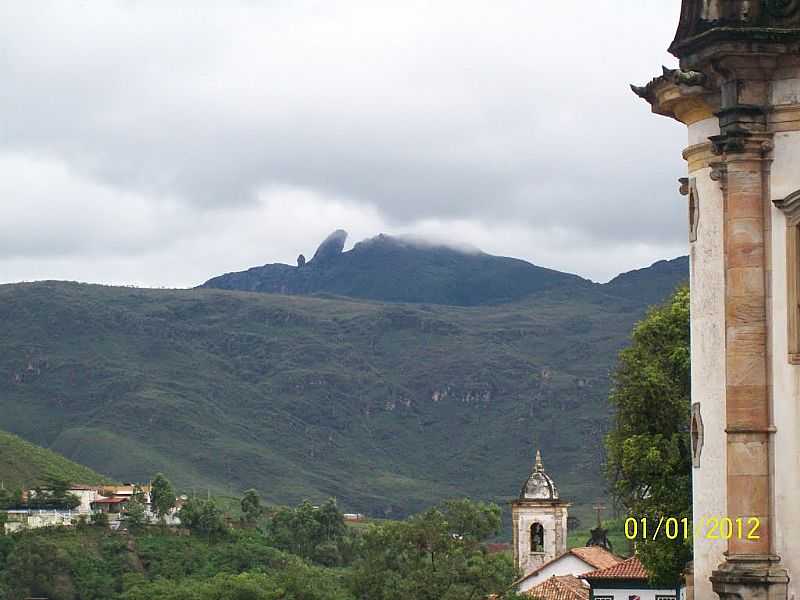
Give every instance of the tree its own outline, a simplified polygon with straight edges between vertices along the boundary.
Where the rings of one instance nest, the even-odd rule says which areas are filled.
[[[142,530],[146,522],[146,511],[145,506],[137,497],[132,497],[128,503],[124,515],[124,519],[128,527],[132,531]]]
[[[318,511],[309,501],[305,501],[295,508],[283,507],[277,510],[270,521],[268,529],[269,536],[276,547],[306,558],[311,558],[317,545],[323,541],[320,524],[315,513]]]
[[[338,508],[335,499],[329,499],[320,507],[313,506],[309,501],[305,501],[295,508],[284,507],[277,510],[270,521],[268,528],[268,535],[276,547],[329,566],[341,563],[343,554],[347,554],[345,538],[347,533],[343,515]]]
[[[175,492],[170,482],[162,473],[157,473],[152,481],[150,493],[153,510],[162,521],[171,509],[175,507],[176,501]]]
[[[29,494],[27,506],[36,509],[47,509],[70,510],[80,505],[80,499],[69,492],[70,482],[58,476],[49,475],[44,478],[44,485],[35,487]]]
[[[315,517],[320,527],[320,534],[322,541],[335,542],[341,538],[345,533],[346,528],[344,520],[344,516],[338,508],[337,502],[334,498],[330,498],[322,505],[315,515]]]
[[[501,524],[501,511],[498,506],[462,500],[449,502],[403,521],[370,526],[364,537],[363,558],[356,562],[353,569],[352,584],[357,597],[373,600],[399,600],[405,598],[420,600],[448,600],[477,599],[505,592],[518,574],[510,558],[502,554],[488,554],[482,545],[483,541],[498,531]]]
[[[148,504],[148,500],[145,494],[143,489],[140,485],[136,484],[133,488],[132,499],[144,505]]]
[[[183,506],[180,511],[179,516],[182,526],[192,531],[207,535],[216,535],[225,533],[227,529],[222,512],[213,500],[190,499]]]
[[[647,518],[656,523],[663,517],[687,518],[691,523],[691,451],[689,429],[690,406],[689,289],[681,286],[663,305],[651,309],[646,318],[635,326],[630,346],[621,352],[610,400],[617,410],[614,425],[606,439],[607,457],[607,472],[615,498],[630,516],[638,519]],[[654,584],[674,585],[686,564],[691,558],[691,540],[670,540],[663,536],[654,540],[639,540],[638,548],[642,562],[651,574]]]
[[[263,513],[263,508],[257,491],[253,489],[249,489],[244,494],[241,500],[241,508],[243,515],[243,521],[251,526],[256,523]]]
[[[23,506],[22,494],[22,490],[18,488],[11,490],[3,488],[0,491],[0,510],[5,510],[17,508]]]

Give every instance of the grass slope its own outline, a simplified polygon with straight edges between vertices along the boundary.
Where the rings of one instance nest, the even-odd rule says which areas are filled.
[[[89,484],[106,482],[106,478],[87,467],[78,464],[52,451],[39,447],[12,434],[0,431],[0,481],[8,489],[12,489],[35,485],[41,483],[46,476],[55,476],[73,483],[85,483]]]
[[[609,424],[608,374],[635,321],[645,313],[642,301],[604,293],[601,286],[545,290],[516,303],[479,307],[409,305],[202,289],[167,291],[46,282],[0,286],[0,426],[120,480],[142,480],[162,470],[183,489],[231,495],[255,486],[269,502],[286,503],[336,496],[347,511],[394,517],[417,511],[444,498],[468,496],[504,503],[514,497],[531,469],[534,448],[541,447],[546,465],[579,516],[605,492],[601,473],[602,437]]]

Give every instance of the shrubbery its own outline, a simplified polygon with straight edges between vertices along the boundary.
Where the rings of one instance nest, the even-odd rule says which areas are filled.
[[[319,600],[446,599],[477,598],[504,591],[517,575],[508,555],[487,555],[480,542],[499,528],[499,507],[463,501],[450,502],[402,522],[374,523],[365,530],[347,527],[333,500],[317,508],[309,503],[274,511],[265,528],[229,529],[220,509],[210,500],[190,500],[184,507],[189,534],[160,527],[143,528],[126,535],[101,527],[88,527],[33,530],[0,539],[0,598],[14,600],[40,595],[55,600]]]

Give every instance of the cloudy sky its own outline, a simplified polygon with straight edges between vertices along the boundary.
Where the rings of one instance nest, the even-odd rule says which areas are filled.
[[[52,279],[174,287],[196,285],[213,275],[269,262],[294,262],[299,252],[310,255],[327,233],[339,227],[350,231],[350,244],[379,233],[410,234],[479,248],[604,281],[620,272],[686,253],[685,200],[676,192],[686,131],[678,124],[652,114],[628,89],[628,83],[644,83],[673,60],[665,51],[677,23],[679,0],[561,0],[557,2],[440,0],[244,0],[167,2],[142,0],[62,2],[0,0],[0,282]]]

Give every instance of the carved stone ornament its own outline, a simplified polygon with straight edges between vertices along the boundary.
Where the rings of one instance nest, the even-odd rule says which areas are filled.
[[[677,85],[696,86],[703,86],[707,80],[706,76],[701,72],[690,70],[672,69],[662,66],[663,77],[667,80]]]
[[[709,176],[712,181],[718,182],[723,192],[727,190],[727,164],[723,162],[710,163],[711,170]]]
[[[705,86],[708,79],[704,73],[692,70],[670,69],[662,65],[662,75],[653,79],[644,86],[630,85],[631,89],[635,94],[641,98],[646,99],[650,98],[654,90],[659,84],[670,83],[687,88],[697,88]]]

